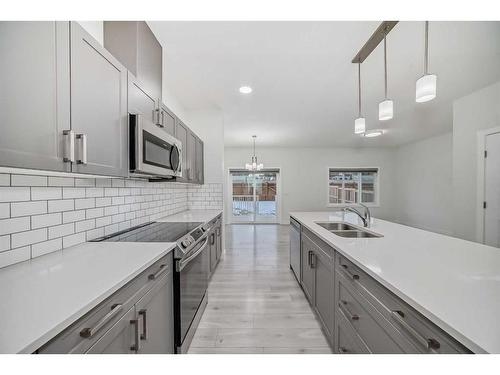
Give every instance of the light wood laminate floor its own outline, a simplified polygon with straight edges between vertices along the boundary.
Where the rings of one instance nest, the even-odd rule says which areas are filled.
[[[188,353],[330,353],[331,351],[318,323],[302,291],[289,267],[289,241],[288,226],[274,225],[227,225],[225,229],[225,252],[211,280],[208,291],[208,304],[192,342]]]

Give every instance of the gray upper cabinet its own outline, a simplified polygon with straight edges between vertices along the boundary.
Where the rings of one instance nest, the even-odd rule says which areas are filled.
[[[200,138],[196,138],[195,153],[195,175],[196,183],[201,184],[205,183],[204,182],[204,145]]]
[[[187,181],[188,177],[188,170],[189,168],[187,158],[187,141],[189,129],[178,119],[177,120],[175,126],[176,127],[175,132],[175,137],[181,142],[182,146],[182,166],[181,164],[182,178],[177,179],[180,181]]]
[[[188,167],[187,174],[187,178],[189,182],[196,182],[197,178],[196,173],[196,144],[197,140],[196,136],[193,132],[189,131],[187,137],[187,158],[186,163]]]
[[[145,91],[158,100],[162,98],[162,47],[145,21],[104,21],[104,45],[129,71],[133,73],[142,84]]]
[[[120,63],[76,22],[71,22],[70,26],[71,40],[71,127],[76,135],[76,161],[73,165],[73,172],[118,176],[128,176],[128,162],[127,131],[128,127],[127,104],[127,69]]]
[[[157,112],[158,114],[158,99],[151,95],[147,92],[142,84],[132,73],[128,72],[128,113],[136,114],[140,114],[150,121],[158,124]]]
[[[176,118],[175,114],[171,111],[163,104],[161,105],[160,122],[160,126],[170,135],[175,137]]]
[[[0,166],[6,166],[70,172],[71,164],[63,162],[64,152],[63,131],[70,129],[69,27],[68,22],[0,22]]]

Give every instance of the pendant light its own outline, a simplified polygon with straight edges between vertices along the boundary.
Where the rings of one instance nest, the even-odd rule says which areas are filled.
[[[360,66],[361,68],[361,62],[358,62],[358,118],[355,119],[355,124],[354,133],[357,134],[362,134],[365,132],[366,126],[365,119],[361,114],[361,71]]]
[[[384,96],[385,100],[379,103],[379,121],[385,121],[389,120],[393,118],[393,100],[388,99],[387,92],[387,58],[386,37],[386,33],[384,33]]]
[[[416,102],[421,103],[429,101],[436,97],[437,77],[435,74],[428,74],[428,62],[429,58],[428,53],[428,30],[429,22],[425,20],[425,34],[424,57],[424,74],[421,78],[417,80],[416,85]]]
[[[250,171],[258,171],[262,169],[264,167],[262,163],[258,164],[257,158],[255,152],[255,141],[257,136],[255,135],[252,136],[253,140],[253,155],[251,159],[251,163],[246,163],[244,168]]]

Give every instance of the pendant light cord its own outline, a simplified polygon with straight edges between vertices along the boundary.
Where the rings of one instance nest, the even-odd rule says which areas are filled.
[[[425,21],[425,35],[424,54],[424,75],[427,75],[428,73],[428,33],[429,21]]]
[[[358,117],[361,117],[361,62],[358,62],[358,115],[359,113]]]
[[[387,57],[386,38],[386,34],[388,33],[384,33],[384,78],[385,76],[384,80],[385,96],[386,101],[387,99]]]

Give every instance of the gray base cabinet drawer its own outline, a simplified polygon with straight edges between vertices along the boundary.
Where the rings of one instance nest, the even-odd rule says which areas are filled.
[[[361,295],[380,317],[388,323],[387,328],[388,333],[403,347],[406,353],[469,353],[470,351],[395,295],[344,257],[338,254],[337,265],[338,278],[344,281],[348,289],[355,291]]]
[[[172,252],[152,265],[138,276],[105,300],[99,305],[74,323],[38,350],[37,352],[41,354],[58,353],[85,353],[92,347],[112,328],[116,334],[130,334],[122,331],[127,325],[115,327],[122,318],[127,315],[141,297],[158,283],[160,276],[168,275],[172,279]],[[170,318],[166,314],[165,319]],[[95,347],[92,351],[97,351]],[[100,345],[107,346],[102,343]]]
[[[350,325],[346,317],[339,311],[336,319],[337,323],[335,331],[335,348],[337,348],[337,353],[342,354],[366,354],[371,353],[367,346],[360,340],[356,333]]]

